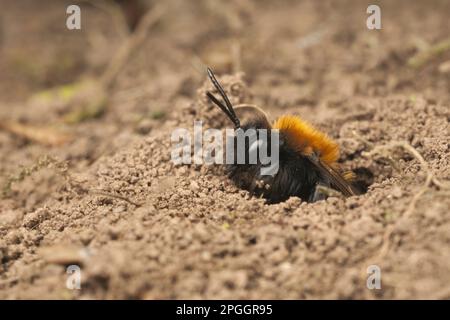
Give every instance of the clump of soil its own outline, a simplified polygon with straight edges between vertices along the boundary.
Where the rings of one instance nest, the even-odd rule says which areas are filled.
[[[365,28],[365,8],[357,1],[349,1],[345,8],[336,8],[329,3],[310,1],[294,4],[290,2],[256,3],[250,1],[211,5],[202,2],[172,6],[116,80],[104,115],[63,127],[77,138],[60,146],[42,145],[0,130],[0,184],[9,188],[0,201],[0,298],[136,298],[140,299],[181,298],[261,299],[346,298],[449,298],[450,224],[448,181],[450,177],[449,127],[450,79],[443,66],[450,58],[449,51],[436,56],[419,69],[409,67],[406,61],[417,53],[416,39],[434,43],[448,36],[448,3],[437,1],[433,4],[383,3],[383,31],[370,31]],[[170,132],[180,127],[192,130],[195,119],[204,121],[204,128],[229,126],[228,119],[204,97],[210,86],[204,73],[196,71],[201,61],[211,65],[218,74],[233,103],[256,103],[274,117],[284,113],[298,114],[332,136],[340,144],[342,168],[355,171],[368,192],[352,198],[333,197],[311,204],[294,197],[272,206],[231,184],[221,166],[193,165],[175,166],[171,160]],[[31,94],[46,84],[41,79],[24,84],[22,75],[8,82],[15,66],[1,61],[7,71],[0,76],[0,83],[5,83],[5,97],[0,104],[2,118],[45,125],[42,114],[34,115],[18,92]],[[98,22],[71,40],[81,43],[94,31],[106,40],[117,35],[105,32],[105,13],[89,5],[82,9]],[[43,15],[38,24],[44,35],[59,18],[60,1],[48,1],[41,4],[54,14]],[[81,290],[67,290],[67,265],[79,264],[82,274]],[[378,265],[382,273],[382,289],[370,291],[366,286],[368,266]],[[416,155],[399,147],[375,154],[370,151],[400,140],[418,152],[429,168],[424,168]],[[34,14],[10,2],[2,13],[9,22],[15,14]],[[96,71],[86,55],[95,51],[92,47],[77,66],[82,74]],[[7,38],[6,51],[23,46],[26,39]],[[49,121],[60,125],[58,108],[48,107]],[[30,40],[21,52],[29,55],[28,46],[40,48],[39,35]],[[24,31],[17,25],[5,26],[4,34]],[[102,44],[112,50],[119,44],[108,40]],[[423,188],[430,171],[435,177]],[[65,44],[49,43],[56,51]],[[66,30],[59,30],[61,38],[69,37]],[[421,16],[420,27],[410,24]]]

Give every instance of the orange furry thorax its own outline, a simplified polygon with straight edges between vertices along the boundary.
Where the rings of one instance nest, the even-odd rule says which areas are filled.
[[[310,155],[314,153],[324,162],[331,165],[337,161],[339,157],[339,148],[338,144],[325,134],[314,127],[297,116],[285,115],[287,116],[282,116],[275,121],[273,125],[273,129],[277,129],[280,131],[280,135],[286,139],[286,143],[297,152],[299,152],[304,155]]]

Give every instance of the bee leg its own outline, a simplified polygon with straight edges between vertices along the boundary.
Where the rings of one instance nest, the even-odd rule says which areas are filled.
[[[328,187],[330,186],[323,183],[317,183],[314,189],[314,191],[310,196],[308,200],[308,202],[315,202],[321,200],[326,200],[328,196],[328,195],[319,188],[317,187],[319,186]]]

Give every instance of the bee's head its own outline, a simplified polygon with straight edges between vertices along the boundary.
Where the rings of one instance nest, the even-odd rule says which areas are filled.
[[[209,99],[223,111],[227,117],[231,120],[234,125],[235,129],[241,128],[245,130],[250,128],[257,129],[270,129],[271,127],[266,114],[259,108],[253,105],[243,104],[233,107],[224,90],[218,81],[210,68],[207,68],[207,72],[208,76],[225,103],[220,102],[210,91],[206,93]]]
[[[241,123],[241,127],[245,130],[246,129],[270,129],[271,127],[268,117],[264,111],[258,107],[253,105],[245,104],[240,104],[235,107],[235,112]]]

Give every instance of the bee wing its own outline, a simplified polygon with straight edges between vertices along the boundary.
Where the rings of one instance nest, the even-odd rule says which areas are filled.
[[[323,175],[329,179],[332,185],[333,185],[341,192],[346,196],[352,196],[356,194],[351,186],[340,173],[314,155],[312,155],[307,157],[317,168]]]

